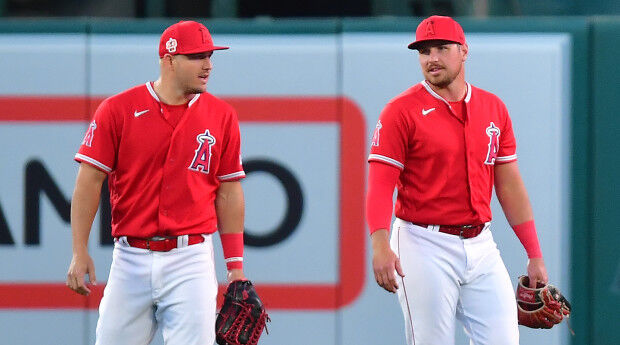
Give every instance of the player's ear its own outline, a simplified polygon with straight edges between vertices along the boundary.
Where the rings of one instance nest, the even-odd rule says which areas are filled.
[[[160,60],[160,65],[163,67],[167,69],[169,69],[173,68],[173,56],[170,54],[165,54]]]
[[[468,46],[465,42],[465,44],[459,45],[462,56],[462,60],[464,63],[467,59],[468,55]]]

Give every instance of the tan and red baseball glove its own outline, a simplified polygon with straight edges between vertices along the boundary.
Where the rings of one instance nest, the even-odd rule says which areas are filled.
[[[551,328],[555,325],[560,323],[564,318],[569,318],[571,311],[571,305],[555,286],[538,282],[536,288],[529,288],[529,278],[526,276],[520,276],[516,292],[516,296],[518,311],[518,324],[533,328]]]
[[[256,345],[264,329],[269,318],[261,301],[256,292],[252,283],[248,280],[238,280],[230,283],[225,294],[225,298],[221,309],[216,320],[216,342],[220,345]]]

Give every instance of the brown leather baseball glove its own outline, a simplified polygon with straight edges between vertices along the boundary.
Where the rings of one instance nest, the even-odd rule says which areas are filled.
[[[529,288],[529,278],[526,276],[520,276],[516,292],[516,296],[518,311],[518,320],[519,324],[532,328],[551,328],[555,325],[560,323],[564,318],[568,318],[571,312],[571,305],[556,287],[538,282],[536,288]]]
[[[249,281],[236,280],[230,283],[225,294],[225,298],[221,309],[216,320],[216,342],[220,345],[256,345],[269,318],[262,303],[255,290],[253,284]]]

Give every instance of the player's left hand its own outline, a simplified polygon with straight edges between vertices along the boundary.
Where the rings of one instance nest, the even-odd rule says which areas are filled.
[[[266,322],[270,321],[262,302],[256,292],[252,283],[248,280],[238,280],[230,283],[225,294],[223,304],[218,314],[215,325],[216,339],[217,344],[222,345],[257,345],[263,330],[266,326]]]
[[[546,285],[548,284],[548,277],[546,269],[543,258],[532,258],[528,260],[527,271],[529,279],[529,285],[528,287],[532,288],[536,288],[538,281]]]
[[[543,328],[548,329],[561,322],[564,318],[568,318],[571,312],[571,305],[556,287],[546,284],[539,283],[536,288],[529,288],[530,283],[527,276],[521,276],[518,283],[516,293],[518,316],[518,324],[533,328]]]

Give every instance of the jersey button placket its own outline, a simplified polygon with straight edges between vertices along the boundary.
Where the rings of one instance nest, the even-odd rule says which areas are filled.
[[[470,195],[470,205],[472,209],[476,212],[475,202],[476,196],[474,191],[478,190],[472,184],[476,183],[476,176],[477,172],[475,154],[475,145],[472,143],[476,142],[472,139],[473,134],[471,133],[473,129],[472,124],[469,120],[470,116],[470,104],[466,101],[465,108],[465,112],[464,116],[465,120],[464,127],[464,132],[466,147],[466,151],[467,163],[466,161],[467,169],[467,173]]]
[[[475,205],[475,201],[476,197],[474,191],[477,189],[471,184],[475,184],[476,180],[476,176],[477,172],[475,164],[476,164],[474,148],[472,148],[473,143],[472,139],[471,130],[472,130],[470,121],[466,121],[463,128],[465,141],[465,146],[466,164],[468,184],[470,206],[472,210],[476,211]],[[467,107],[467,112],[469,112],[469,107]]]
[[[163,171],[160,190],[160,214],[164,217],[168,217],[170,213],[170,208],[175,206],[170,204],[171,182],[172,180],[169,174],[174,168],[175,157],[171,157],[172,138],[169,143],[167,156],[163,162],[162,173]],[[166,225],[170,222],[166,219],[165,221],[159,223],[164,225],[162,230],[166,236],[167,235],[168,229]],[[174,136],[174,133],[171,133],[171,136]]]

